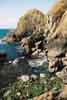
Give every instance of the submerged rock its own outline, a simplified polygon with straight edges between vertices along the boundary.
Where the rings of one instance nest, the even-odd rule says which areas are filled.
[[[7,61],[7,56],[4,52],[3,55],[1,52],[0,57],[0,63],[3,63]]]

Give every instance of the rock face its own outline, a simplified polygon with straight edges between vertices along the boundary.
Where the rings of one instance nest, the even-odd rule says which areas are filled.
[[[27,13],[19,19],[15,33],[17,39],[22,40],[20,41],[24,43],[21,43],[21,47],[24,48],[27,54],[30,53],[28,54],[35,55],[36,54],[37,56],[37,52],[41,51],[46,49],[47,46],[44,44],[47,44],[46,35],[47,37],[47,31],[46,33],[47,30],[48,20],[47,16],[42,13],[41,11],[35,9],[29,10],[28,13]]]
[[[2,77],[6,77],[6,82],[7,78],[15,77],[16,79],[16,75],[17,75],[21,76],[18,78],[22,80],[25,82],[29,80],[29,78],[28,74],[32,76],[29,77],[33,80],[37,80],[39,78],[33,73],[31,73],[35,66],[37,67],[35,69],[39,68],[38,67],[38,66],[42,66],[45,62],[45,53],[47,53],[48,59],[48,65],[49,63],[48,69],[50,73],[54,73],[58,78],[62,80],[64,84],[67,84],[67,0],[58,0],[56,4],[53,7],[48,13],[48,17],[46,16],[41,12],[35,9],[31,10],[26,14],[20,18],[15,31],[15,35],[11,36],[8,36],[7,41],[9,43],[11,43],[15,41],[15,39],[19,40],[21,44],[20,46],[25,50],[26,56],[31,55],[31,56],[35,56],[35,58],[30,60],[28,59],[15,59],[10,67],[6,67],[6,65],[3,70],[2,68],[0,73]],[[53,92],[49,91],[40,96],[34,97],[33,100],[54,100],[54,97]],[[65,85],[63,90],[60,94],[56,94],[59,95],[57,96],[63,99],[65,98],[66,100],[67,96],[67,85]],[[40,73],[37,75],[40,75],[40,78],[45,78],[45,74],[44,73]],[[48,40],[48,51],[47,48],[47,38]],[[40,57],[42,58],[38,59],[34,59]],[[35,73],[37,70],[34,70]],[[48,33],[48,37],[47,35]],[[1,57],[0,59],[2,59]],[[29,60],[27,61],[25,60]],[[20,63],[20,67],[19,65]],[[58,98],[57,100],[59,100]],[[26,74],[28,75],[25,75]]]
[[[47,47],[47,39],[46,41],[47,31],[46,33],[48,26],[47,28],[48,23],[47,25],[48,21],[48,17],[41,12],[41,11],[34,9],[31,10],[27,12],[29,13],[27,13],[19,19],[16,29],[12,31],[12,29],[9,33],[3,40],[4,41],[8,44],[14,44],[14,43],[18,44],[21,48],[22,49],[24,49],[23,55],[27,57],[27,56],[29,57],[34,56],[38,56],[40,53],[40,55],[44,52],[45,54]],[[17,54],[21,56],[23,54],[19,53]]]
[[[31,49],[29,45],[28,39],[27,38],[23,38],[21,41],[21,48],[23,48],[26,54],[26,55],[30,55],[32,50]]]
[[[4,54],[0,54],[0,63],[2,63],[7,60],[7,56],[4,52]]]
[[[48,61],[49,65],[48,68],[50,73],[52,73],[56,74],[57,77],[63,81],[64,85],[64,89],[62,91],[57,97],[61,99],[59,100],[63,100],[67,99],[67,91],[66,93],[67,89],[67,84],[66,86],[67,82],[67,1],[65,0],[58,0],[52,8],[48,13],[49,17],[48,15],[49,22],[48,25],[49,23],[48,27],[49,25],[48,30]]]
[[[39,96],[34,98],[33,100],[53,100],[53,96],[52,92],[48,91],[50,92],[47,92]]]
[[[59,97],[63,99],[67,99],[67,84],[66,86],[65,84],[64,89],[60,94]]]
[[[48,23],[47,16],[45,15],[41,11],[34,9],[31,10],[19,19],[19,22],[18,22],[16,30],[10,31],[9,34],[2,40],[5,41],[6,44],[8,44],[9,46],[8,47],[9,52],[7,52],[8,56],[10,58],[11,55],[11,59],[8,59],[8,61],[9,63],[8,63],[4,65],[4,68],[1,69],[1,75],[3,78],[2,79],[3,81],[5,81],[7,80],[10,81],[10,80],[12,77],[15,77],[16,78],[16,76],[19,76],[20,75],[20,76],[24,74],[25,75],[25,74],[28,74],[27,72],[29,72],[30,75],[33,70],[33,68],[30,68],[30,65],[31,67],[39,67],[39,66],[43,66],[43,65],[46,61],[45,59],[46,59],[45,53],[47,52],[47,40],[46,40],[47,32],[46,31],[47,31],[47,23]],[[14,57],[15,52],[14,51],[16,51],[15,49],[12,48],[11,50],[12,45],[13,45],[14,48],[15,46],[13,44],[16,43],[17,45],[16,46],[17,51],[16,54],[20,55],[20,56],[15,55],[15,57]],[[26,81],[24,80],[26,78],[26,80],[29,78],[27,76],[23,76],[21,77],[23,81],[23,80]],[[30,78],[37,79],[37,76],[34,76],[34,75]],[[25,59],[21,59],[24,56],[27,59],[27,61]],[[20,48],[22,49],[20,50],[20,54],[18,50]],[[30,59],[27,59],[28,56]],[[26,62],[28,61],[29,63]],[[23,50],[23,52],[21,52]],[[22,55],[21,53],[23,53]],[[30,60],[29,62],[28,60]],[[6,68],[6,66],[8,67]],[[3,80],[5,78],[5,80]],[[10,45],[10,44],[12,44]],[[19,45],[17,46],[17,45]],[[9,47],[10,46],[10,48]],[[28,65],[28,64],[30,64]],[[27,68],[29,68],[27,69]],[[37,70],[38,71],[38,69]],[[18,74],[20,74],[18,75]],[[7,51],[7,50],[6,50]],[[11,52],[10,52],[11,51]],[[13,51],[13,52],[12,52]],[[13,54],[14,53],[14,54]],[[21,57],[22,56],[22,57]],[[2,58],[1,58],[2,59]],[[13,59],[14,58],[14,59]],[[36,69],[36,68],[35,68]],[[30,72],[29,72],[30,71]],[[40,73],[40,72],[39,72]],[[1,81],[1,80],[0,80]],[[7,83],[7,82],[6,83]]]
[[[52,8],[48,13],[49,17],[49,24],[50,28],[49,26],[48,39],[48,56],[49,66],[50,72],[58,71],[64,69],[62,68],[66,67],[65,63],[67,63],[62,59],[66,59],[67,47],[67,1],[65,0],[58,0]]]
[[[67,1],[66,0],[58,0],[56,3],[52,8],[51,10],[49,10],[48,15],[51,16],[52,20],[51,20],[52,22],[51,22],[52,23],[51,25],[52,25],[50,30],[51,31],[50,34],[47,36],[51,38],[56,38],[56,37],[60,37],[61,38],[61,37],[63,38],[67,36],[65,34],[66,33],[66,26],[67,24],[66,23],[67,23],[66,16],[67,16]],[[53,28],[54,28],[54,29]],[[53,29],[53,30],[52,29]],[[52,30],[52,31],[51,30]]]

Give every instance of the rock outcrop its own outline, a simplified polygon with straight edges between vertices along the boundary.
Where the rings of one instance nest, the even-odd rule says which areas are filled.
[[[24,46],[25,47],[21,46],[25,49],[26,52],[32,55],[36,55],[40,53],[38,52],[42,52],[43,49],[44,51],[47,47],[47,39],[46,41],[47,31],[46,33],[48,26],[47,27],[48,23],[47,25],[48,21],[48,17],[40,11],[35,9],[31,9],[33,10],[29,10],[28,13],[27,12],[24,16],[20,17],[19,21],[18,22],[17,27],[15,31],[15,33],[17,40],[22,40],[23,42],[25,38],[27,42]],[[22,45],[25,43],[21,44]]]
[[[19,21],[17,25],[16,31],[16,35],[20,35],[22,37],[30,36],[32,33],[37,33],[35,34],[40,33],[44,33],[45,31],[46,26],[47,28],[47,19],[46,15],[41,12],[41,11],[34,9],[30,10],[24,15],[25,16],[20,17]]]
[[[53,100],[53,94],[50,90],[49,92],[47,92],[39,96],[33,98],[35,99],[32,100]]]
[[[18,75],[18,73],[22,74],[23,71],[24,73],[23,74],[27,73],[31,75],[30,78],[33,80],[37,80],[38,78],[33,72],[33,74],[31,73],[33,68],[34,67],[38,68],[40,66],[45,65],[43,64],[47,61],[44,60],[46,55],[48,56],[48,69],[51,75],[52,75],[53,72],[53,75],[61,80],[64,85],[64,88],[62,92],[57,94],[57,98],[67,99],[67,85],[64,84],[67,84],[67,0],[58,0],[57,2],[48,13],[48,15],[47,16],[43,14],[43,13],[38,10],[35,9],[31,10],[26,14],[20,18],[15,31],[13,35],[11,35],[7,36],[6,41],[8,43],[12,43],[16,41],[20,43],[20,47],[24,49],[25,53],[24,55],[27,57],[30,57],[30,59],[22,60],[21,57],[19,59],[15,59],[12,63],[12,66],[9,68],[8,66],[6,70],[6,66],[5,68],[5,72],[2,68],[1,70],[1,74],[3,77],[8,74],[10,77],[13,73],[13,75]],[[46,92],[40,96],[34,97],[33,100],[47,100],[45,99],[51,100],[55,99],[53,93],[50,89],[50,91]],[[28,81],[29,79],[29,77],[28,76],[24,75],[25,76],[21,75],[20,79],[24,81]],[[38,73],[40,74],[40,78],[44,78],[45,77],[44,73]],[[22,64],[19,69],[19,63],[21,64],[22,61]],[[22,69],[23,65],[25,67]],[[15,72],[12,71],[16,70],[15,71]],[[10,72],[10,73],[8,72],[9,70]],[[56,99],[56,100],[60,100],[58,99]],[[37,71],[36,69],[35,72]],[[48,43],[48,47],[47,45]],[[30,67],[30,71],[29,69]],[[27,69],[28,67],[28,70]]]
[[[47,29],[49,29],[48,36],[48,54],[49,68],[50,70],[48,71],[52,72],[56,72],[63,69],[63,68],[67,66],[63,63],[66,62],[62,59],[66,59],[67,47],[67,1],[65,0],[58,0],[52,8],[48,13],[49,17],[49,26],[51,26]],[[51,21],[50,19],[51,17]]]

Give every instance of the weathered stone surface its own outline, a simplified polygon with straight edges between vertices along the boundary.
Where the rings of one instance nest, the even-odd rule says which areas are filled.
[[[28,39],[27,38],[23,38],[21,41],[21,48],[25,50],[26,54],[31,54],[31,49],[29,45]]]
[[[65,100],[67,99],[67,85],[65,85],[63,90],[60,94],[59,97]]]
[[[49,49],[48,47],[48,57],[55,57],[61,54],[62,52],[62,50],[57,48],[53,48]]]
[[[55,71],[56,70],[57,72],[59,67],[62,71],[62,68],[66,66],[67,64],[66,58],[67,44],[67,40],[66,42],[67,38],[67,26],[66,28],[67,24],[67,4],[66,0],[60,0],[56,2],[54,6],[53,6],[51,10],[50,9],[48,13],[49,17],[48,15],[49,19],[49,27],[50,25],[48,36],[48,57],[49,63],[49,67],[50,69],[52,65],[53,69],[52,71]],[[54,61],[50,59],[54,59],[55,60],[55,64],[54,66]],[[56,63],[56,58],[58,60]],[[56,66],[57,69],[55,69]],[[57,62],[57,67],[56,65]],[[60,61],[59,59],[60,57]]]
[[[61,79],[65,85],[66,83],[67,85],[67,66],[65,66],[62,71],[56,73],[57,77]]]
[[[39,96],[33,98],[33,100],[53,100],[53,95],[51,91],[47,92]]]
[[[6,42],[9,43],[14,43],[16,40],[16,35],[12,33],[11,35],[11,33],[5,37],[6,38],[2,40]]]
[[[63,61],[64,66],[67,66],[67,57],[63,57],[65,58],[62,58],[62,63]]]
[[[41,51],[42,50],[38,49],[32,53],[32,56],[38,56]]]

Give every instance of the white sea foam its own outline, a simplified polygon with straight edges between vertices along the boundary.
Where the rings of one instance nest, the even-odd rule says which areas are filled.
[[[31,65],[32,67],[36,67],[44,65],[42,64],[46,62],[47,62],[47,57],[46,56],[41,58],[28,60],[30,66]]]

